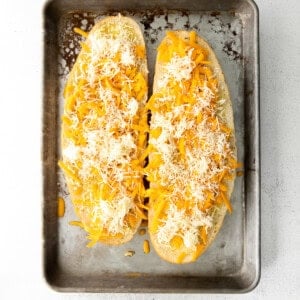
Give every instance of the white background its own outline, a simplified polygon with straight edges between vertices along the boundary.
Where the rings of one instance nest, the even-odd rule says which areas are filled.
[[[300,1],[294,0],[257,0],[260,12],[261,97],[261,109],[262,205],[262,272],[260,284],[253,292],[245,295],[202,295],[138,295],[60,294],[53,291],[45,284],[42,278],[41,251],[41,208],[42,202],[41,179],[41,116],[42,94],[42,9],[44,1],[32,0],[23,1],[15,0],[5,1],[1,0],[0,53],[0,167],[1,181],[0,234],[1,238],[0,253],[0,299],[164,299],[245,299],[300,299],[300,107]]]

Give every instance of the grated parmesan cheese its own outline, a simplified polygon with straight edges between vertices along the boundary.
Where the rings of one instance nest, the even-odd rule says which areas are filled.
[[[135,63],[135,58],[132,49],[127,45],[124,46],[121,52],[121,63],[126,66],[134,65]]]
[[[79,149],[78,148],[73,142],[69,142],[69,143],[66,148],[65,146],[63,149],[62,154],[64,158],[65,159],[71,161],[69,162],[74,162],[78,157],[79,153]]]
[[[115,234],[120,232],[120,228],[124,228],[125,224],[124,223],[124,218],[128,213],[131,208],[133,208],[133,203],[131,197],[125,197],[118,199],[111,200],[99,199],[99,203],[93,209],[93,215],[92,219],[95,223],[96,219],[100,220],[100,228],[106,228],[111,234]]]
[[[205,214],[198,209],[193,209],[187,213],[185,209],[180,209],[172,202],[166,213],[166,218],[162,221],[163,225],[159,227],[157,235],[158,241],[163,244],[169,245],[171,240],[175,235],[180,236],[183,240],[185,247],[192,249],[194,251],[198,242],[199,227],[202,226],[209,228],[212,226],[212,218],[209,216],[205,216]]]
[[[128,108],[127,106],[129,113],[130,116],[134,116],[137,113],[139,105],[138,104],[137,100],[133,98],[132,97],[128,103]]]
[[[192,55],[193,49],[192,49],[190,50],[189,50],[187,55],[183,57],[179,57],[179,56],[175,54],[172,58],[170,62],[165,65],[163,69],[163,76],[162,80],[158,81],[158,88],[160,88],[165,87],[167,82],[171,79],[175,80],[175,81],[179,82],[183,80],[188,80],[191,78],[191,74],[195,66],[196,66],[191,57]]]

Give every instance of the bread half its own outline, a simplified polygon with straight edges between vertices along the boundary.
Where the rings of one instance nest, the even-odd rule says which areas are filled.
[[[194,32],[178,31],[168,32],[158,48],[153,89],[153,94],[146,107],[151,111],[149,142],[149,162],[145,171],[151,187],[145,192],[149,199],[149,229],[151,240],[157,253],[165,260],[172,263],[187,263],[195,261],[209,246],[215,238],[221,226],[227,210],[231,212],[232,208],[229,200],[232,193],[237,165],[232,106],[228,90],[223,73],[214,52],[208,44]]]
[[[87,231],[90,242],[87,246],[93,246],[97,241],[115,245],[127,242],[131,239],[139,226],[142,218],[145,218],[143,211],[143,174],[142,170],[144,163],[143,154],[145,149],[147,125],[147,114],[145,108],[148,87],[147,80],[148,73],[144,40],[140,28],[134,20],[120,15],[115,17],[107,17],[96,24],[88,34],[76,29],[86,37],[76,61],[69,75],[64,93],[65,103],[62,119],[61,136],[62,158],[59,164],[65,175],[72,202],[76,213],[80,220],[79,225]]]

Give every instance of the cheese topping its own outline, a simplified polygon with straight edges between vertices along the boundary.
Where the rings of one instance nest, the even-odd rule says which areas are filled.
[[[89,234],[90,247],[99,240],[109,239],[109,237],[122,238],[135,231],[141,217],[137,206],[143,205],[143,176],[142,169],[144,161],[141,157],[144,151],[146,130],[148,131],[147,119],[144,106],[147,98],[147,68],[144,55],[145,51],[143,41],[136,35],[133,27],[125,22],[120,22],[117,17],[105,23],[89,34],[82,48],[64,91],[65,103],[62,130],[62,160],[58,163],[65,173],[76,212],[81,219],[82,225]]]
[[[190,80],[192,71],[195,66],[195,62],[191,58],[193,50],[194,49],[190,49],[187,54],[186,56],[182,57],[176,54],[172,57],[170,62],[165,65],[162,72],[164,76],[163,76],[162,80],[158,81],[158,86],[159,88],[163,87],[167,84],[170,79],[177,81],[175,82],[179,82],[182,80]]]
[[[174,236],[174,232],[183,239],[184,244],[187,248],[191,248],[195,247],[198,243],[199,227],[204,226],[210,227],[212,223],[212,219],[211,216],[206,216],[200,209],[195,209],[188,211],[185,209],[179,209],[173,202],[167,211],[167,218],[162,220],[162,225],[159,230],[157,235],[159,242],[169,245],[171,240]]]
[[[100,199],[98,204],[93,209],[93,215],[92,219],[94,223],[95,222],[101,218],[100,222],[102,226],[107,228],[110,233],[115,234],[120,232],[120,228],[124,227],[124,217],[128,214],[130,209],[133,208],[133,202],[131,198],[127,197],[124,197],[119,199],[108,200]]]
[[[72,141],[70,141],[67,147],[64,148],[63,153],[64,157],[71,162],[74,162],[78,157],[78,150],[79,150],[77,146],[76,147]]]
[[[219,94],[218,83],[208,60],[207,51],[197,44],[194,31],[190,33],[190,39],[184,40],[180,38],[173,32],[168,32],[167,37],[159,47],[158,58],[162,72],[157,80],[158,84],[155,92],[147,104],[152,113],[150,125],[149,146],[151,150],[149,158],[149,163],[144,169],[150,184],[150,189],[145,192],[155,213],[150,224],[150,231],[156,235],[158,243],[170,247],[180,248],[183,246],[193,252],[200,245],[206,245],[206,235],[213,225],[213,217],[219,205],[225,203],[230,211],[232,209],[226,194],[227,187],[226,180],[232,180],[236,163],[232,142],[233,140],[232,131],[221,118],[218,112],[222,104]]]

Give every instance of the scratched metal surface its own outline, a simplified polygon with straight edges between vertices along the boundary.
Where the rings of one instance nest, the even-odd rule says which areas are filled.
[[[170,4],[166,1],[157,1],[148,7],[133,1],[123,5],[114,1],[107,2],[97,5],[95,1],[88,1],[84,4],[74,1],[73,5],[66,1],[51,1],[45,11],[45,31],[44,142],[44,250],[45,276],[51,285],[60,291],[127,291],[156,292],[184,291],[197,292],[240,292],[253,288],[259,277],[259,143],[258,110],[257,35],[256,10],[251,1],[232,1],[231,5],[224,7],[213,1],[196,4],[191,1],[178,1]],[[115,15],[118,11],[135,19],[143,31],[147,47],[150,95],[155,62],[156,49],[165,34],[165,30],[195,30],[212,46],[224,71],[233,104],[238,154],[238,159],[244,163],[244,176],[237,178],[231,200],[234,210],[233,214],[226,216],[223,226],[213,244],[195,263],[184,265],[173,265],[160,259],[153,249],[147,256],[142,249],[143,240],[150,237],[137,235],[129,243],[117,247],[98,244],[91,249],[86,247],[86,233],[77,227],[70,226],[68,222],[76,219],[63,176],[56,166],[60,153],[60,117],[63,105],[62,91],[68,74],[80,50],[80,37],[72,33],[75,26],[88,31],[99,20],[108,15]],[[66,212],[64,218],[56,219],[56,198],[62,195],[66,204]],[[134,250],[135,254],[132,258],[123,255],[128,250]]]

